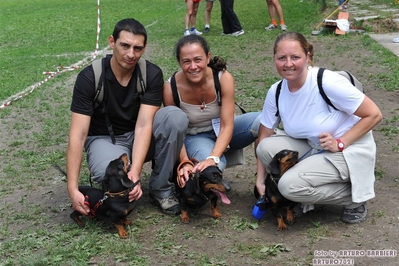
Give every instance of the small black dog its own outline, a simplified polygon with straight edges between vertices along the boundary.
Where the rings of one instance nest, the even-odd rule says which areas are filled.
[[[230,201],[224,193],[230,191],[230,187],[223,179],[223,174],[217,166],[209,166],[201,172],[191,173],[189,179],[184,186],[181,185],[179,179],[179,175],[174,179],[177,195],[176,195],[179,201],[181,209],[181,221],[184,223],[189,223],[190,219],[188,213],[188,209],[195,209],[203,206],[209,201],[211,201],[211,209],[213,218],[217,219],[221,217],[217,207],[217,201],[220,196],[223,203],[230,204]]]
[[[137,183],[133,183],[128,177],[127,174],[129,166],[129,160],[127,154],[122,154],[120,157],[110,162],[107,168],[102,184],[102,190],[88,186],[79,186],[79,190],[85,197],[85,204],[90,207],[90,212],[89,216],[92,218],[99,217],[108,217],[114,224],[121,239],[125,239],[128,235],[124,228],[124,225],[129,225],[132,221],[127,220],[127,216],[131,213],[135,206],[135,201],[129,202],[128,194],[134,187]],[[82,228],[85,224],[81,219],[82,214],[75,210],[71,213],[70,217]]]
[[[266,190],[265,194],[270,208],[277,220],[278,225],[277,230],[282,231],[287,230],[287,226],[284,221],[283,216],[283,210],[287,209],[286,214],[286,219],[288,224],[292,224],[294,219],[294,214],[293,209],[298,203],[290,201],[282,196],[278,189],[278,183],[281,177],[284,173],[298,162],[298,153],[299,152],[285,149],[277,153],[273,158],[268,167],[269,173],[267,175],[265,180]],[[255,186],[254,192],[257,199],[260,196]]]

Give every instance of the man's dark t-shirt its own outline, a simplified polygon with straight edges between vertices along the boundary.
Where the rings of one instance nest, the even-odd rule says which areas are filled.
[[[112,71],[110,65],[110,56],[105,61],[105,78],[103,86],[104,94],[103,100],[115,135],[120,135],[130,131],[134,131],[139,109],[137,89],[137,80],[136,69],[133,73],[131,79],[126,87],[120,85]],[[78,75],[75,83],[71,106],[70,110],[76,113],[91,116],[91,121],[88,136],[102,135],[109,135],[106,123],[105,116],[102,112],[102,105],[93,110],[93,103],[95,96],[95,88],[94,73],[91,65],[82,70]],[[163,74],[160,68],[146,60],[147,73],[146,78],[146,90],[141,99],[141,104],[156,106],[161,106],[162,102]]]

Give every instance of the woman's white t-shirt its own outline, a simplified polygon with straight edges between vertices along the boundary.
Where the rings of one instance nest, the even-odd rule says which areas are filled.
[[[308,139],[317,144],[319,135],[323,132],[329,133],[335,138],[339,138],[357,123],[361,119],[353,114],[363,101],[365,96],[344,77],[332,71],[325,70],[322,80],[323,88],[327,96],[338,111],[327,104],[322,97],[319,91],[317,83],[317,76],[318,68],[309,68],[305,84],[298,91],[292,92],[289,91],[286,79],[283,80],[279,100],[279,111],[283,124],[285,132],[291,137],[301,139]],[[275,115],[277,110],[275,97],[277,86],[280,81],[272,85],[267,94],[264,104],[260,122],[267,128],[271,129],[277,119]]]

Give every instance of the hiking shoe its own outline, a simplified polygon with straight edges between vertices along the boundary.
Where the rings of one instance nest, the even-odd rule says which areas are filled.
[[[187,28],[184,32],[184,36],[186,36],[190,35],[190,32]]]
[[[367,214],[367,210],[366,203],[365,203],[360,206],[356,208],[352,209],[346,208],[344,206],[343,211],[343,213],[341,217],[341,220],[342,222],[351,224],[363,222],[366,218]]]
[[[265,30],[270,30],[277,29],[277,25],[271,24],[269,26],[265,27]]]
[[[287,31],[287,26],[285,24],[281,24],[280,27],[282,31]]]
[[[192,29],[194,30],[190,30],[190,34],[193,35],[202,35],[202,32],[201,32],[196,29]]]
[[[239,36],[244,34],[244,30],[241,30],[239,31],[234,32],[230,35],[235,36]]]
[[[176,198],[174,194],[166,198],[159,198],[155,196],[153,196],[150,192],[150,202],[155,205],[159,207],[163,213],[170,215],[179,215],[181,211],[179,202]]]
[[[205,27],[204,29],[204,33],[208,33],[210,30],[210,28],[209,27]]]

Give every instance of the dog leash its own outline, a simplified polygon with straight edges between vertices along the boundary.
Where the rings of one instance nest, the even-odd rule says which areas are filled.
[[[128,195],[133,189],[134,187],[140,183],[140,180],[136,180],[138,181],[134,182],[132,188],[127,189],[120,192],[118,192],[112,193],[108,191],[104,193],[104,197],[98,201],[94,207],[92,208],[90,208],[89,198],[86,194],[84,204],[88,206],[90,209],[89,215],[92,219],[93,218],[96,216],[96,211],[109,197],[113,198],[117,196],[120,197],[124,197]]]
[[[316,147],[320,145],[317,145],[319,144],[312,146],[309,150],[298,159],[298,161],[302,161],[300,160],[304,159],[304,157]],[[325,150],[323,150],[323,149],[313,154],[312,155],[323,153]]]

